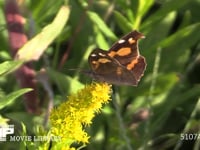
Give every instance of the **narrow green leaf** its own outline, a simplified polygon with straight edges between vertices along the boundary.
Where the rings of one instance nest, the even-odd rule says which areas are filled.
[[[22,61],[6,61],[0,64],[0,76],[3,75],[7,74],[11,72],[12,72],[18,68],[19,68],[19,67],[22,63]]]
[[[32,91],[32,89],[28,88],[24,88],[26,89],[23,89],[13,92],[10,94],[1,99],[0,100],[0,109],[4,108],[5,107],[12,104],[16,99],[17,98],[25,93],[30,92],[28,91]]]
[[[139,4],[138,9],[135,20],[133,23],[133,28],[138,29],[139,29],[142,19],[145,14],[150,8],[154,2],[153,0],[147,0],[149,1],[143,0],[139,0]]]
[[[52,23],[43,28],[42,32],[37,35],[23,46],[18,52],[17,55],[17,59],[22,60],[29,61],[34,60],[38,60],[50,43],[60,34],[66,23],[68,19],[70,10],[69,7],[65,6],[62,6],[57,15]]]
[[[159,24],[158,22],[155,29],[155,26],[152,26],[145,30],[145,33],[144,33],[146,37],[147,38],[142,41],[142,43],[141,48],[145,50],[147,50],[151,49],[152,46],[155,51],[157,47],[157,44],[161,42],[163,40],[165,40],[172,26],[174,21],[175,21],[177,13],[175,11],[170,13],[169,13],[161,20],[160,20]],[[155,54],[151,54],[153,53],[150,51],[145,51],[146,53],[150,53],[147,55],[153,55],[152,58],[153,58]],[[160,33],[158,34],[153,34],[155,33]],[[155,44],[156,46],[156,47],[154,46]]]
[[[200,37],[199,31],[200,25],[200,23],[198,23],[182,28],[170,36],[166,37],[167,38],[162,39],[156,43],[154,42],[151,47],[151,45],[149,42],[149,48],[147,47],[148,43],[145,47],[149,50],[146,52],[146,56],[147,54],[149,58],[152,58],[154,54],[154,53],[151,52],[154,51],[159,47],[163,49],[162,54],[163,57],[164,55],[164,59],[161,59],[161,64],[162,68],[160,68],[160,71],[170,71],[168,70],[175,71],[182,71],[180,70],[184,69],[184,65],[188,59],[189,55],[190,57],[190,52],[188,49],[192,48],[190,47],[192,46],[199,41]],[[152,59],[148,61],[149,67],[153,64],[153,59]]]
[[[165,122],[165,121],[169,115],[172,110],[172,109],[176,108],[182,104],[190,102],[187,100],[191,100],[189,99],[199,96],[199,87],[197,86],[194,87],[186,90],[187,91],[182,91],[184,90],[179,88],[180,85],[175,85],[168,94],[168,96],[166,96],[164,100],[161,104],[154,107],[154,113],[157,114],[153,116],[154,123],[153,121],[152,126],[152,130],[159,130]],[[159,127],[158,129],[158,125],[159,123]]]
[[[196,23],[181,29],[177,31],[177,32],[170,36],[159,44],[162,47],[166,47],[170,46],[171,48],[173,45],[174,49],[190,48],[188,47],[192,46],[195,43],[200,39],[199,28],[200,30],[200,23]]]
[[[132,29],[132,24],[128,21],[126,17],[121,14],[120,12],[116,11],[114,11],[114,16],[116,21],[119,26],[123,31],[125,33],[130,32]]]
[[[97,26],[107,37],[113,40],[117,40],[117,38],[114,33],[110,29],[100,17],[99,15],[93,12],[89,11],[87,13],[89,17]]]
[[[149,1],[145,0],[139,0],[139,6],[137,14],[138,16],[143,17],[146,13],[151,7],[154,3],[154,0],[147,0]]]
[[[163,3],[161,8],[152,15],[143,23],[141,27],[142,29],[144,28],[146,29],[152,26],[158,25],[156,24],[160,22],[160,19],[165,18],[166,14],[167,14],[173,11],[177,11],[177,10],[185,5],[191,1],[189,0],[182,0],[180,3],[180,0],[168,0],[167,2]]]
[[[106,50],[108,50],[110,47],[107,40],[106,40],[104,35],[100,32],[95,33],[97,34],[96,38],[96,42],[99,48]]]
[[[191,24],[192,20],[191,22],[191,18],[192,18],[190,10],[188,10],[184,12],[184,14],[183,18],[184,18],[180,25],[180,28],[183,28]]]

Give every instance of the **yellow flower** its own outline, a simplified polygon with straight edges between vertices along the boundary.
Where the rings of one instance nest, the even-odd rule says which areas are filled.
[[[107,103],[110,99],[111,91],[111,85],[110,85],[106,83],[93,83],[90,85],[86,85],[84,89],[82,89],[75,94],[73,94],[69,96],[67,101],[63,103],[58,107],[52,110],[51,115],[50,113],[51,131],[52,136],[59,136],[61,139],[63,144],[69,146],[74,142],[81,143],[85,144],[88,143],[89,135],[85,132],[84,127],[84,125],[90,125],[92,122],[92,120],[96,113],[100,112],[100,108],[101,109],[103,104]]]

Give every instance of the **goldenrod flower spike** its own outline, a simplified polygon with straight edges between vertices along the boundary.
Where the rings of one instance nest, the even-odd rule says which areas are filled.
[[[61,137],[61,141],[59,143],[60,146],[69,147],[74,142],[86,144],[88,143],[89,135],[85,132],[84,127],[84,125],[90,125],[92,122],[92,120],[96,113],[100,112],[100,108],[101,109],[103,104],[107,103],[110,99],[111,91],[111,85],[110,85],[106,83],[93,83],[90,85],[86,85],[84,89],[79,90],[76,94],[71,94],[73,95],[69,96],[67,101],[63,103],[59,106],[57,108],[53,109],[50,115],[51,128],[51,132],[52,136],[57,136]]]

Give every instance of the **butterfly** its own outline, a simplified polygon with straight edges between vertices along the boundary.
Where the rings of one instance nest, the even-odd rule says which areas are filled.
[[[137,86],[140,80],[143,75],[146,68],[146,62],[144,57],[140,55],[138,47],[138,40],[145,37],[143,34],[135,30],[134,30],[123,37],[113,44],[109,50],[107,51],[97,48],[91,52],[88,58],[88,62],[91,68],[91,70],[85,73],[94,79],[98,81],[110,83],[111,84],[122,85]]]

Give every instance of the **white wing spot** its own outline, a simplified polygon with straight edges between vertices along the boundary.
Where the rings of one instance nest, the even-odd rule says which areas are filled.
[[[99,55],[105,57],[103,56],[107,56],[106,55],[102,53],[98,53]]]
[[[120,44],[121,44],[125,42],[125,41],[126,40],[122,39],[117,42]]]
[[[97,55],[93,53],[94,54],[89,55],[92,57],[96,57]]]
[[[134,44],[136,41],[137,40],[133,40],[135,39],[131,37],[128,39],[129,44]]]
[[[133,38],[132,37],[128,39],[129,42],[133,41]]]

